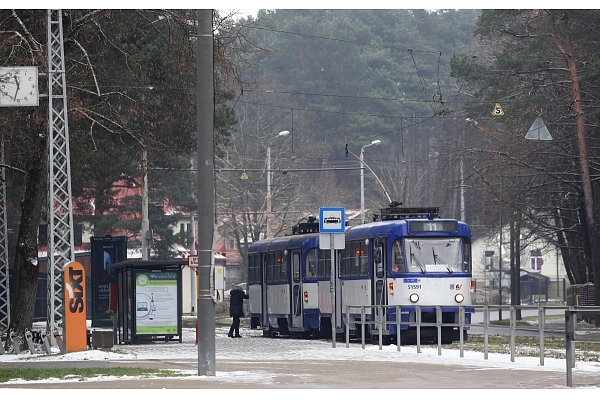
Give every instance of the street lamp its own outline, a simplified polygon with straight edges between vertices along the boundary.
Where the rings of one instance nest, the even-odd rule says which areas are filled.
[[[367,147],[374,145],[379,145],[381,142],[381,140],[373,140],[371,143],[366,145],[361,148],[360,156],[361,166],[360,174],[361,194],[361,222],[359,223],[363,224],[365,220],[364,217],[365,204],[364,203],[364,164],[363,160],[364,154],[364,149]]]
[[[271,141],[279,137],[287,136],[290,132],[286,130],[280,132],[268,141],[267,154],[267,212],[266,216],[267,234],[267,238],[271,236],[271,230],[269,217],[271,212],[271,160],[270,156],[271,152],[271,146],[270,148]]]

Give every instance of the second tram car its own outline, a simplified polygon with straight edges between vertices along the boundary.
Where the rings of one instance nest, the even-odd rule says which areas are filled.
[[[383,325],[381,334],[385,343],[392,343],[397,336],[396,311],[400,310],[401,343],[409,343],[416,340],[416,318],[419,305],[421,322],[428,326],[421,327],[421,341],[437,341],[436,320],[441,309],[442,329],[442,342],[449,343],[459,339],[460,331],[458,326],[460,306],[465,306],[465,325],[470,325],[472,281],[471,232],[467,224],[457,220],[438,218],[439,210],[435,208],[415,208],[391,206],[381,210],[378,221],[347,228],[345,234],[345,249],[337,251],[335,281],[333,285],[336,309],[332,311],[331,257],[330,250],[319,250],[319,225],[314,217],[296,226],[292,235],[278,238],[269,238],[253,243],[248,251],[248,285],[250,307],[251,329],[261,328],[267,336],[318,337],[332,337],[332,312],[335,312],[336,330],[343,338],[347,328],[351,337],[358,338],[362,333],[359,320],[372,321],[381,318],[389,323]],[[365,336],[375,342],[379,338],[378,324],[365,324]],[[350,320],[346,320],[348,305]]]

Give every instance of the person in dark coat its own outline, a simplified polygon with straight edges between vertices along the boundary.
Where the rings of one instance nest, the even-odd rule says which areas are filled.
[[[233,321],[229,331],[228,336],[234,338],[240,338],[241,336],[239,333],[240,318],[244,316],[243,305],[243,300],[249,298],[249,295],[244,292],[240,286],[235,286],[230,292],[230,316],[233,317]]]

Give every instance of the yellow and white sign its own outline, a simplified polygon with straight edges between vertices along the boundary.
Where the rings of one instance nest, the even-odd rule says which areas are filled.
[[[500,104],[498,103],[496,103],[494,108],[492,112],[492,116],[503,116],[504,114],[504,112]]]

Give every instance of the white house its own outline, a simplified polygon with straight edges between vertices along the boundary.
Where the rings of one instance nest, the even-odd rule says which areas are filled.
[[[544,239],[536,238],[521,241],[521,246],[525,245],[520,254],[521,297],[523,305],[530,300],[535,301],[541,296],[541,301],[549,300],[558,301],[564,300],[566,293],[566,288],[569,284],[559,248]],[[509,230],[506,226],[500,236],[500,232],[479,237],[473,236],[472,249],[473,277],[476,282],[476,288],[483,290],[498,290],[500,280],[504,293],[510,293],[510,243]],[[502,267],[500,270],[500,253],[502,257]]]

